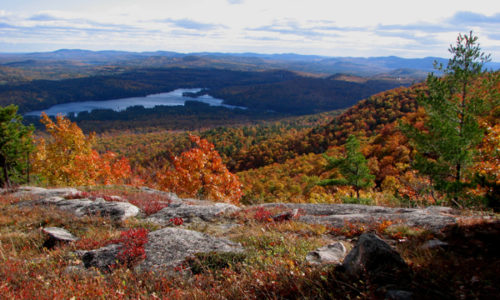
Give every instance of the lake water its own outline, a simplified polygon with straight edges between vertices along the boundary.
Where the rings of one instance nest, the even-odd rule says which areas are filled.
[[[120,111],[132,106],[143,106],[146,108],[152,108],[156,106],[183,106],[185,102],[191,100],[202,102],[215,106],[222,106],[230,108],[245,108],[222,104],[223,100],[214,98],[208,95],[204,95],[196,98],[187,97],[183,96],[183,93],[188,92],[196,93],[202,89],[178,89],[171,92],[165,93],[154,94],[143,97],[137,97],[98,101],[73,102],[56,105],[44,110],[32,111],[25,114],[27,116],[40,116],[43,111],[48,115],[53,116],[60,114],[66,115],[71,112],[77,113],[85,111],[89,112],[96,109],[111,109],[116,111]]]

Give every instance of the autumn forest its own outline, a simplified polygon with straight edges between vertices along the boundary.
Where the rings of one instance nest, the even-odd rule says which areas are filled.
[[[168,66],[153,67],[160,57],[125,63],[70,63],[70,59],[55,64],[25,61],[17,65],[9,58],[0,65],[1,75],[6,79],[0,85],[0,185],[5,193],[21,186],[56,187],[78,187],[91,192],[113,190],[132,197],[127,190],[145,187],[187,198],[232,204],[244,208],[254,205],[279,203],[324,204],[357,204],[395,208],[449,207],[463,211],[479,211],[496,216],[500,210],[500,71],[485,67],[492,59],[479,47],[478,38],[472,33],[459,36],[451,45],[449,61],[441,60],[424,80],[419,70],[407,71],[406,77],[393,75],[328,74],[313,71],[281,70],[246,61],[185,57]],[[140,96],[172,91],[179,88],[201,88],[200,92],[187,95],[193,99],[182,106],[131,107],[121,111],[102,110],[66,115],[23,116],[29,111],[46,109],[55,104],[99,99],[104,100]],[[251,219],[254,227],[288,234],[317,238],[318,227],[289,228],[263,205],[260,210],[243,212],[234,218]],[[220,283],[234,277],[243,282],[255,280],[231,262],[226,268],[210,273],[211,279],[203,284],[222,290]],[[327,228],[330,234],[337,231],[350,238],[365,230],[383,231],[391,224],[380,222],[371,229],[347,223],[342,229]],[[367,296],[377,293],[368,281],[366,292],[351,286],[336,285],[334,295]],[[294,250],[285,249],[276,263],[288,271],[298,267],[295,258],[283,253],[298,253],[299,243]],[[262,289],[261,299],[291,299],[284,282],[281,290]],[[239,108],[212,106],[196,100],[202,95],[211,95]],[[149,204],[137,200],[138,206],[149,215],[166,206],[153,198]],[[175,298],[169,284],[149,278],[156,285],[147,289],[166,292],[162,296]],[[137,284],[132,290],[138,298],[145,297],[136,278],[122,270],[119,276]],[[262,247],[264,252],[287,243],[276,236]],[[270,263],[256,256],[253,263],[262,267],[256,274],[267,274]],[[3,286],[0,280],[0,289],[13,295],[22,290],[13,283]],[[140,241],[141,231],[127,231],[119,238]],[[397,241],[412,239],[412,234],[401,231],[391,236]],[[429,284],[427,274],[415,272],[415,282]],[[151,224],[127,223],[126,228],[154,228]],[[321,278],[333,274],[311,271],[310,276]],[[208,295],[210,287],[199,287],[201,299]],[[182,225],[185,220],[173,218],[171,224]],[[244,246],[258,241],[241,238]],[[0,255],[15,250],[5,250],[0,243]],[[9,272],[0,267],[0,279]],[[422,254],[411,267],[417,268]],[[86,282],[87,287],[101,284]],[[295,279],[293,271],[288,286]],[[6,216],[0,223],[8,224]],[[142,252],[131,256],[141,258]],[[229,288],[225,297],[231,298]]]
[[[482,53],[458,53],[458,48],[453,51],[455,61],[438,71],[445,74],[444,79],[431,75],[426,82],[377,93],[370,96],[356,85],[369,83],[377,89],[388,89],[393,82],[357,80],[323,79],[301,78],[290,72],[245,73],[236,71],[184,69],[150,71],[146,69],[106,80],[130,90],[143,91],[146,83],[156,90],[167,79],[170,86],[206,86],[208,93],[227,99],[229,104],[248,106],[247,110],[210,107],[206,105],[188,105],[166,111],[159,107],[142,116],[144,110],[114,118],[113,111],[93,117],[75,116],[71,118],[58,116],[55,121],[45,115],[35,121],[38,131],[16,122],[2,129],[2,185],[15,185],[28,181],[53,186],[108,184],[122,184],[145,185],[178,193],[182,196],[205,197],[212,200],[251,204],[269,202],[339,203],[356,202],[385,205],[407,205],[414,206],[444,203],[456,206],[480,206],[498,208],[498,133],[498,72],[484,72],[482,65],[487,60]],[[432,123],[433,114],[444,114],[438,110],[452,109],[453,104],[462,109],[456,117],[470,121],[477,131],[473,139],[465,142],[470,146],[457,158],[448,158],[439,150],[420,152],[425,148],[420,139],[436,139],[434,128],[446,125]],[[347,155],[345,146],[349,136],[356,137],[367,173],[372,177],[369,184],[360,189],[361,197],[352,199],[353,185],[348,183],[328,185],[320,184],[327,179],[345,179],[339,168],[328,166],[329,157],[340,158]],[[64,93],[83,90],[79,85],[90,91],[101,86],[111,93],[110,85],[97,77],[90,77],[81,83],[75,79],[43,85],[41,81],[28,82],[12,87],[3,85],[1,93],[20,107],[35,107],[25,100],[18,103],[19,91],[45,94],[38,106],[54,97],[55,87]],[[434,181],[428,167],[419,167],[420,163],[446,159],[443,184],[452,180],[454,168],[462,167],[457,179],[464,186],[452,197]],[[326,110],[333,106],[320,104],[326,101],[344,109],[308,115],[309,111],[288,101],[281,105],[278,99],[291,99],[287,93],[298,96],[293,103],[316,98],[317,109]],[[17,109],[11,105],[2,110],[2,126],[20,118],[16,117]],[[366,98],[350,108],[337,97],[336,88],[345,95],[356,93],[351,99]],[[450,108],[431,106],[435,93],[444,98]],[[470,40],[461,40],[459,46],[469,51],[478,50]],[[310,94],[311,89],[324,94],[328,100]],[[462,147],[450,139],[451,144],[442,147]],[[10,140],[16,134],[17,142]],[[296,116],[299,111],[307,115]],[[462,133],[459,138],[468,139]],[[291,110],[295,115],[286,115]]]

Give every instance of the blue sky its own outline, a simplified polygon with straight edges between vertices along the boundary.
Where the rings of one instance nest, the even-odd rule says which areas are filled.
[[[368,1],[360,0],[178,0],[84,0],[5,0],[0,6],[0,52],[20,52],[51,51],[63,48],[101,50],[152,51],[160,50],[183,52],[240,52],[312,54],[331,56],[379,56],[394,55],[406,57],[449,56],[447,51],[449,44],[454,42],[458,33],[465,33],[472,30],[479,36],[481,45],[484,51],[492,54],[493,61],[500,61],[500,2],[488,0],[439,0],[399,1],[387,0]]]

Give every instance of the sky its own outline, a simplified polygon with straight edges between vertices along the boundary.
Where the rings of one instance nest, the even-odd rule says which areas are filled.
[[[139,51],[214,52],[292,53],[313,55],[369,57],[394,55],[404,57],[425,57],[430,56],[449,57],[448,49],[459,33],[467,33],[472,30],[478,37],[482,50],[491,54],[494,61],[500,61],[500,1],[484,0],[396,0],[172,0],[2,0],[0,4],[0,52],[38,52],[65,49],[112,50]]]

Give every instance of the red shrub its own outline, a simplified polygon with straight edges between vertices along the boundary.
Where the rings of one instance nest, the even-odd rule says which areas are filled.
[[[121,232],[120,238],[111,242],[121,244],[121,249],[118,255],[118,259],[125,265],[129,267],[132,266],[145,258],[146,256],[144,247],[148,240],[148,230],[144,228],[136,228]]]
[[[263,207],[259,207],[255,213],[254,217],[255,219],[256,220],[260,222],[272,222],[273,220],[273,215],[270,211]]]

